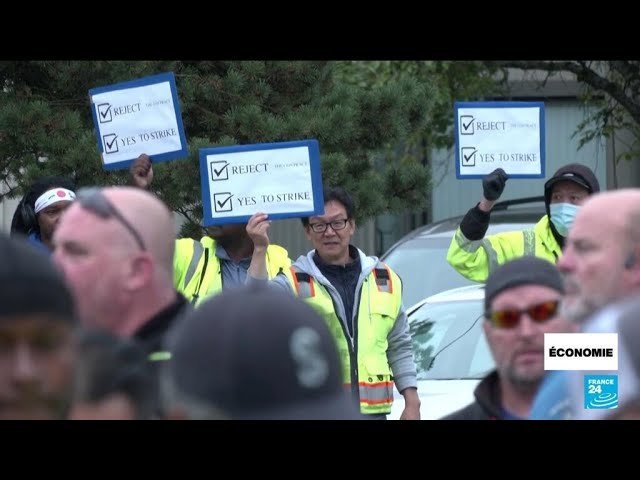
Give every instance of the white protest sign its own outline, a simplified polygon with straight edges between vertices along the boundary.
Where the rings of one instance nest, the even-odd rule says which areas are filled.
[[[510,178],[544,178],[545,172],[544,103],[540,102],[456,102],[454,119],[456,138],[456,178],[480,178],[498,168],[503,168]]]
[[[89,91],[95,128],[104,169],[109,170],[125,168],[142,153],[146,153],[156,162],[188,157],[187,145],[178,101],[174,75],[171,72],[93,89]]]
[[[232,223],[244,223],[256,212],[268,213],[271,219],[319,215],[324,212],[323,194],[318,142],[314,140],[299,141],[200,149],[199,154],[203,209],[203,222],[205,226]]]

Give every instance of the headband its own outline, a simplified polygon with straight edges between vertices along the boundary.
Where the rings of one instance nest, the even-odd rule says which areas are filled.
[[[34,210],[36,214],[51,205],[61,201],[72,201],[76,198],[76,194],[72,191],[64,188],[56,188],[47,191],[38,198],[35,203]]]

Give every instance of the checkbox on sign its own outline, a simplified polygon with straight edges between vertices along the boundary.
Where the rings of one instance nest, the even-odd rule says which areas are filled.
[[[474,135],[474,127],[473,123],[474,121],[474,117],[470,115],[461,115],[460,118],[460,135]]]
[[[461,162],[462,166],[475,166],[475,155],[477,151],[475,147],[461,147]]]
[[[228,168],[229,163],[225,161],[216,161],[210,163],[212,181],[228,180]]]
[[[217,212],[230,212],[233,210],[232,203],[232,197],[233,195],[229,192],[224,192],[220,193],[215,193],[213,198],[214,202],[214,210]]]
[[[112,117],[111,106],[109,103],[97,104],[98,119],[99,123],[107,123],[112,121]]]
[[[103,138],[104,151],[106,154],[119,152],[117,141],[117,134],[106,134],[108,135],[103,135],[102,140]]]

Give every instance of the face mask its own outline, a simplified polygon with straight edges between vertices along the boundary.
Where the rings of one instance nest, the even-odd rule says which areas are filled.
[[[550,204],[550,217],[551,221],[560,235],[566,237],[574,221],[577,212],[579,208],[578,206],[568,203],[556,203],[554,204]]]

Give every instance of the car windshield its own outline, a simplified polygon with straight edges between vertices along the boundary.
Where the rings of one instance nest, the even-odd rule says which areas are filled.
[[[474,300],[426,303],[410,314],[409,319],[419,380],[472,379],[480,379],[494,367],[494,362],[482,328],[483,316],[483,299]]]
[[[440,238],[416,238],[408,241],[392,251],[383,260],[399,275],[402,280],[404,306],[408,308],[426,297],[448,289],[475,284],[461,275],[447,262],[446,257],[451,239],[442,237]]]

